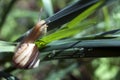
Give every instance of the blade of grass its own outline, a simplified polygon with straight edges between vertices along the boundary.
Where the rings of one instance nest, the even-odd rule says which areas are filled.
[[[67,38],[72,36],[80,32],[85,29],[94,24],[96,20],[94,19],[90,19],[92,20],[88,20],[78,26],[72,28],[62,29],[58,31],[44,37],[40,40],[38,41],[36,41],[37,46],[40,47],[41,47],[41,41],[45,42],[45,44],[46,44],[55,40],[58,40],[63,38]]]
[[[70,27],[69,28],[73,27],[77,25],[83,20],[87,18],[89,16],[94,12],[96,11],[96,9],[102,5],[104,1],[102,0],[101,1],[92,6],[78,16],[66,25],[68,26],[66,27]]]
[[[49,51],[58,50],[70,48],[74,48],[85,47],[92,47],[90,48],[95,47],[120,47],[120,41],[119,40],[107,39],[103,39],[99,40],[74,40],[67,42],[68,40],[60,40],[53,42],[52,43],[47,45],[45,49],[41,50],[41,51],[45,52]],[[57,44],[59,43],[63,43],[61,42],[65,42],[67,43],[61,44]],[[72,46],[70,46],[74,44],[77,43],[76,45]]]
[[[46,11],[47,11],[48,15],[51,16],[53,15],[53,11],[52,2],[51,0],[42,0],[42,2]]]
[[[112,19],[110,19],[108,10],[106,6],[104,7],[103,8],[104,19],[105,25],[105,29],[108,30],[111,25],[110,24],[110,20]]]
[[[14,52],[15,48],[15,44],[17,43],[11,43],[3,41],[0,41],[0,53],[3,52]]]
[[[82,41],[75,40],[72,42],[68,42],[64,44],[58,45],[54,45],[56,42],[56,44],[60,42],[60,41],[53,42],[55,43],[52,45],[48,45],[48,48],[46,45],[46,48],[42,51],[40,51],[45,53],[46,51],[46,54],[41,56],[44,57],[42,60],[46,60],[61,59],[67,59],[78,58],[83,57],[81,58],[88,57],[93,57],[91,58],[96,57],[118,57],[120,56],[119,52],[120,46],[120,41],[118,40],[114,40],[104,39],[102,40],[80,40]],[[62,40],[61,42],[63,42]]]
[[[43,41],[46,43],[48,43],[52,41],[64,38],[72,36],[78,33],[84,29],[85,29],[86,24],[85,26],[85,24],[83,25],[79,25],[79,27],[75,27],[77,26],[78,26],[78,25],[81,21],[85,19],[92,13],[101,5],[102,5],[104,1],[101,0],[101,1],[92,6],[84,12],[70,22],[68,23],[66,27],[63,28],[65,29],[62,29],[45,37],[43,38],[39,41],[36,42],[36,43],[40,48],[41,46],[40,41],[42,40]],[[88,21],[91,22],[87,24],[90,25],[92,21]],[[87,25],[86,29],[88,27]],[[83,27],[84,27],[84,28],[80,28]]]

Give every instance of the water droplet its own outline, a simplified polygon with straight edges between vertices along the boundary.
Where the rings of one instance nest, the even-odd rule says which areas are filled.
[[[80,52],[79,53],[80,57],[83,57],[85,53],[85,48],[80,48],[79,50]]]
[[[78,50],[83,51],[84,51],[84,48],[81,48]]]
[[[88,51],[92,51],[93,49],[92,48],[88,48]]]
[[[47,56],[50,58],[52,57],[56,54],[56,50],[54,50],[50,53],[51,54]]]

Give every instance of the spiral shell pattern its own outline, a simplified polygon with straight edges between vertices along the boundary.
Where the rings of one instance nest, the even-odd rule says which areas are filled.
[[[40,59],[39,58],[39,51],[37,47],[34,43],[35,40],[39,38],[39,36],[41,36],[44,32],[48,26],[46,25],[44,20],[43,20],[39,22],[35,25],[35,26],[30,33],[29,35],[28,33],[28,37],[27,35],[18,46],[16,49],[15,53],[13,57],[13,62],[15,67],[23,69],[27,69],[34,68],[38,66],[39,66]]]
[[[36,45],[32,43],[24,43],[20,45],[15,52],[15,54],[13,58],[14,65],[19,68],[27,69],[34,68],[38,66],[40,61],[39,57],[39,53],[38,49]]]

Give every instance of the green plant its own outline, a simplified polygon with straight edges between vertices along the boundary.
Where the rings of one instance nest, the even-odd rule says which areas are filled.
[[[13,8],[11,12],[7,17],[5,24],[2,26],[0,26],[1,30],[1,34],[0,49],[0,62],[5,72],[11,72],[15,75],[23,75],[19,73],[21,72],[26,75],[22,78],[26,80],[35,79],[35,75],[31,76],[32,72],[37,73],[36,76],[44,74],[45,76],[38,79],[48,79],[46,80],[60,79],[67,78],[66,75],[70,78],[71,76],[78,79],[83,76],[81,75],[83,74],[81,70],[83,70],[84,73],[86,69],[85,65],[86,66],[92,70],[90,74],[94,75],[93,79],[101,80],[102,79],[114,79],[119,71],[119,59],[110,58],[108,59],[100,58],[102,59],[94,59],[96,60],[90,59],[82,59],[80,58],[85,56],[80,53],[84,53],[83,50],[86,49],[85,47],[95,46],[97,47],[101,46],[101,43],[102,43],[102,46],[108,46],[108,48],[111,44],[113,47],[108,49],[110,49],[108,55],[111,51],[111,53],[117,52],[116,49],[119,50],[119,30],[119,20],[120,22],[119,15],[115,14],[120,14],[119,11],[119,0],[115,1],[113,4],[109,4],[102,8],[99,8],[99,10],[95,10],[105,1],[101,0],[100,2],[94,5],[88,9],[68,23],[64,25],[60,28],[57,28],[50,31],[44,36],[36,41],[35,42],[39,49],[40,53],[41,64],[40,64],[39,68],[31,70],[26,71],[20,70],[17,69],[12,66],[12,58],[14,51],[15,48],[18,43],[19,42],[12,42],[15,40],[25,32],[25,31],[29,29],[21,26],[27,26],[25,25],[30,23],[29,27],[30,25],[31,27],[37,18],[38,13],[35,11],[30,11],[23,10],[23,13],[21,13],[21,10]],[[48,9],[51,11],[45,12],[50,15],[49,16],[53,15],[52,0],[49,0],[49,5],[51,9]],[[85,43],[87,42],[92,42],[95,44],[93,45],[89,45]],[[48,5],[44,5],[46,4],[44,0],[43,0],[44,6],[47,8]],[[114,73],[114,75],[110,77],[107,75],[111,75],[111,73]],[[105,73],[107,76],[103,76],[104,71],[106,71],[106,73]],[[43,13],[42,18],[46,16],[48,16],[44,14]],[[87,76],[89,77],[89,72],[87,72]],[[63,60],[69,58],[71,60]],[[2,2],[0,2],[0,7],[2,4]],[[100,41],[104,41],[103,42],[100,43]],[[87,48],[89,50],[92,48]],[[101,50],[100,51],[96,51],[96,52],[100,52]],[[103,49],[103,53],[105,52]],[[116,60],[115,64],[114,60]],[[29,22],[25,21],[28,20]],[[95,50],[97,50],[96,47]],[[15,0],[10,0],[13,1]],[[22,23],[23,25],[20,24]],[[95,55],[90,55],[93,56]],[[48,62],[45,61],[50,61]],[[84,63],[89,63],[87,64]],[[79,70],[80,67],[81,69]],[[46,78],[44,77],[47,76]]]

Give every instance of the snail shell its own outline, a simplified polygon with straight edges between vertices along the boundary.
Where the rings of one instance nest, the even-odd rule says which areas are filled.
[[[14,65],[18,68],[25,69],[35,68],[35,67],[39,66],[40,59],[39,58],[39,51],[37,47],[34,43],[35,40],[39,38],[40,35],[42,35],[48,26],[46,25],[44,20],[43,20],[39,22],[38,22],[35,26],[30,33],[30,34],[27,35],[29,36],[26,36],[16,49],[15,53],[13,57],[13,61]]]
[[[36,45],[32,43],[24,43],[20,45],[15,52],[15,54],[13,58],[13,62],[16,67],[26,69],[34,68],[38,66],[39,66],[40,59],[39,58],[39,53],[38,49]]]

